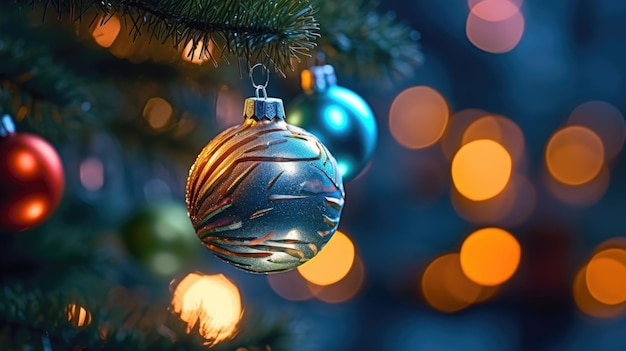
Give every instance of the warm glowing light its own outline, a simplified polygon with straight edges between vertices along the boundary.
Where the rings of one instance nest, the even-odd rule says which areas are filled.
[[[573,110],[568,120],[568,124],[584,126],[592,130],[599,136],[603,143],[605,152],[605,156],[607,160],[613,159],[619,154],[623,147],[626,137],[626,123],[622,114],[616,107],[606,102],[600,101],[591,101],[580,105]]]
[[[98,26],[97,26],[92,33],[92,35],[95,40],[97,44],[103,47],[108,48],[113,44],[119,34],[121,29],[121,25],[120,21],[117,16],[105,16],[100,19]]]
[[[356,255],[354,263],[346,276],[336,283],[325,286],[320,286],[309,283],[309,288],[313,295],[319,300],[328,303],[341,303],[349,300],[355,296],[360,290],[363,284],[365,273],[364,267],[362,262],[358,256]]]
[[[389,114],[389,124],[391,133],[395,140],[403,146],[410,149],[418,149],[430,146],[439,140],[444,132],[449,119],[449,108],[447,102],[441,94],[432,88],[424,86],[417,86],[405,90],[399,94],[394,100],[391,106]]]
[[[9,217],[12,222],[22,224],[32,224],[42,219],[47,215],[48,203],[44,195],[33,195],[20,200],[11,206],[9,210]]]
[[[596,300],[589,291],[586,282],[586,274],[587,264],[580,269],[575,278],[573,285],[573,294],[576,305],[578,306],[580,310],[589,315],[596,318],[612,318],[620,316],[624,313],[626,306],[625,304],[612,305],[608,305]]]
[[[296,301],[302,301],[310,299],[314,296],[313,295],[309,288],[306,280],[299,274],[297,270],[293,270],[284,273],[267,275],[266,277],[270,286],[278,295],[287,300]]]
[[[476,201],[487,200],[497,195],[504,190],[511,176],[512,168],[512,161],[510,156],[506,149],[496,142],[492,140],[483,139],[471,142],[463,146],[457,153],[452,162],[451,174],[453,182],[456,188],[461,194],[469,199]]]
[[[587,287],[592,296],[597,300],[608,305],[615,305],[626,301],[626,250],[618,248],[611,248],[597,253],[592,257],[587,266],[585,278]]]
[[[469,306],[480,298],[485,298],[482,293],[484,288],[473,282],[466,277],[461,268],[460,263],[459,254],[454,253],[444,255],[433,260],[424,271],[421,281],[421,291],[427,303],[437,310],[444,312],[455,312],[463,309]]]
[[[241,102],[244,98],[238,93],[223,86],[218,92],[215,111],[217,122],[223,128],[234,126],[242,123],[243,119],[243,106]]]
[[[556,132],[550,139],[547,145],[545,153],[545,158],[548,170],[555,179],[565,184],[572,185],[579,185],[587,183],[596,177],[600,172],[604,164],[604,149],[602,141],[595,132],[585,127],[579,126],[568,126]]]
[[[472,7],[467,19],[466,26],[466,34],[471,43],[481,50],[492,53],[505,53],[514,49],[520,41],[523,35],[525,24],[524,18],[518,6],[506,0],[484,0]]]
[[[191,332],[199,323],[199,334],[207,340],[207,344],[215,344],[231,338],[236,334],[238,324],[243,314],[240,295],[238,288],[222,274],[212,275],[205,275],[198,273],[190,273],[176,286],[172,299],[172,308],[179,318],[187,323],[187,333]]]
[[[308,281],[314,284],[324,286],[336,283],[347,275],[354,262],[355,256],[355,248],[350,238],[340,231],[336,231],[324,248],[311,260],[297,267],[298,272]]]
[[[587,207],[593,205],[603,198],[607,191],[610,183],[610,173],[606,166],[603,166],[598,175],[590,181],[584,184],[575,186],[564,184],[556,180],[549,175],[545,175],[544,179],[547,187],[554,196],[562,202],[574,207]]]
[[[457,192],[452,192],[452,204],[457,213],[467,221],[478,224],[496,224],[508,226],[514,226],[523,223],[532,213],[535,206],[536,193],[534,187],[526,177],[521,174],[513,174],[509,182],[504,189],[504,190],[494,197],[483,201],[473,201],[466,198]]]
[[[67,320],[74,325],[78,327],[83,327],[87,326],[91,324],[92,318],[91,314],[85,307],[75,304],[69,304],[66,309]]]
[[[478,284],[488,286],[493,286],[501,284],[510,279],[517,269],[520,261],[521,253],[521,249],[519,244],[515,237],[506,231],[498,228],[490,227],[476,231],[466,238],[462,245],[460,252],[460,262],[462,270],[468,278]]]
[[[152,128],[156,130],[162,130],[168,125],[171,120],[173,114],[173,110],[171,105],[165,100],[159,97],[155,97],[148,100],[145,106],[143,111],[143,115],[145,119]]]
[[[86,189],[92,191],[96,191],[103,187],[104,181],[104,171],[102,162],[98,158],[94,157],[89,157],[83,161],[80,165],[79,170],[79,176],[81,183]]]
[[[445,132],[441,139],[441,143],[442,149],[447,159],[451,160],[462,145],[462,139],[467,128],[475,121],[484,116],[489,115],[487,112],[479,109],[465,109],[452,114],[449,123]]]
[[[20,150],[16,152],[8,155],[10,159],[9,163],[11,164],[10,171],[17,177],[22,180],[25,180],[34,177],[38,176],[38,163],[35,157],[31,152],[24,150]]]
[[[505,117],[496,115],[487,115],[476,120],[469,125],[463,134],[462,141],[462,145],[466,144],[472,141],[482,139],[488,139],[496,141],[506,149],[510,155],[514,165],[518,164],[524,153],[525,146],[523,133],[520,127],[513,121]]]
[[[205,48],[202,41],[198,41],[195,46],[193,40],[190,40],[185,47],[182,54],[182,59],[185,61],[197,64],[200,64],[211,59],[211,55],[213,54],[214,44],[212,40],[209,40],[208,47]]]

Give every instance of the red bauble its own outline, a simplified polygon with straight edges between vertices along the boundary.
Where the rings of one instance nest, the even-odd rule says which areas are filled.
[[[52,214],[60,202],[64,189],[65,182],[62,162],[54,148],[47,142],[38,136],[26,133],[12,133],[0,138],[0,231],[16,232],[28,229],[40,224]]]

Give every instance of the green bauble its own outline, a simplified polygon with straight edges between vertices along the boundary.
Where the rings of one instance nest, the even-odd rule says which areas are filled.
[[[129,254],[149,270],[158,275],[165,276],[170,276],[177,273],[196,259],[201,250],[198,244],[194,229],[188,219],[186,207],[181,203],[169,201],[146,206],[133,215],[123,227],[121,231],[123,242]]]
[[[312,67],[302,72],[302,86],[305,91],[287,106],[287,122],[305,129],[315,136],[326,146],[336,159],[339,170],[345,182],[352,180],[366,167],[373,154],[377,141],[377,129],[375,117],[370,107],[359,95],[352,91],[336,84],[336,78],[333,67],[329,65]]]

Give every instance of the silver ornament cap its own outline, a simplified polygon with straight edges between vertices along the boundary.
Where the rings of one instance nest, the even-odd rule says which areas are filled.
[[[283,101],[282,99],[269,97],[250,97],[245,100],[244,105],[244,117],[247,119],[253,119],[257,121],[266,120],[270,121],[275,119],[284,120],[285,118],[285,111]]]

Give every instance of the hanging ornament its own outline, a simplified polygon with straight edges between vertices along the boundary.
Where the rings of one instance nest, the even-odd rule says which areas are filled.
[[[62,162],[54,148],[47,142],[36,135],[25,133],[16,133],[14,124],[9,115],[3,115],[0,119],[0,231],[14,232],[26,230],[42,223],[54,212],[62,197],[65,182]]]
[[[356,93],[343,87],[338,86],[333,67],[329,65],[315,66],[301,73],[303,93],[287,106],[287,121],[292,124],[306,129],[324,143],[335,157],[344,182],[354,179],[366,167],[374,152],[377,140],[377,128],[374,114],[366,102]]]
[[[180,272],[196,259],[200,251],[194,234],[194,230],[187,217],[187,210],[182,204],[168,200],[160,200],[159,202],[153,203],[142,208],[131,216],[121,229],[121,236],[126,249],[133,258],[154,274],[162,276],[170,276]]]
[[[190,170],[186,190],[188,213],[198,236],[204,245],[218,257],[244,270],[257,273],[272,273],[290,270],[314,257],[326,244],[337,229],[344,200],[344,191],[341,177],[334,158],[327,149],[316,137],[304,130],[286,123],[282,99],[267,97],[266,88],[270,73],[264,85],[257,85],[252,78],[254,66],[250,71],[251,80],[256,90],[256,97],[247,98],[244,103],[244,123],[228,129],[209,142],[199,155]]]

